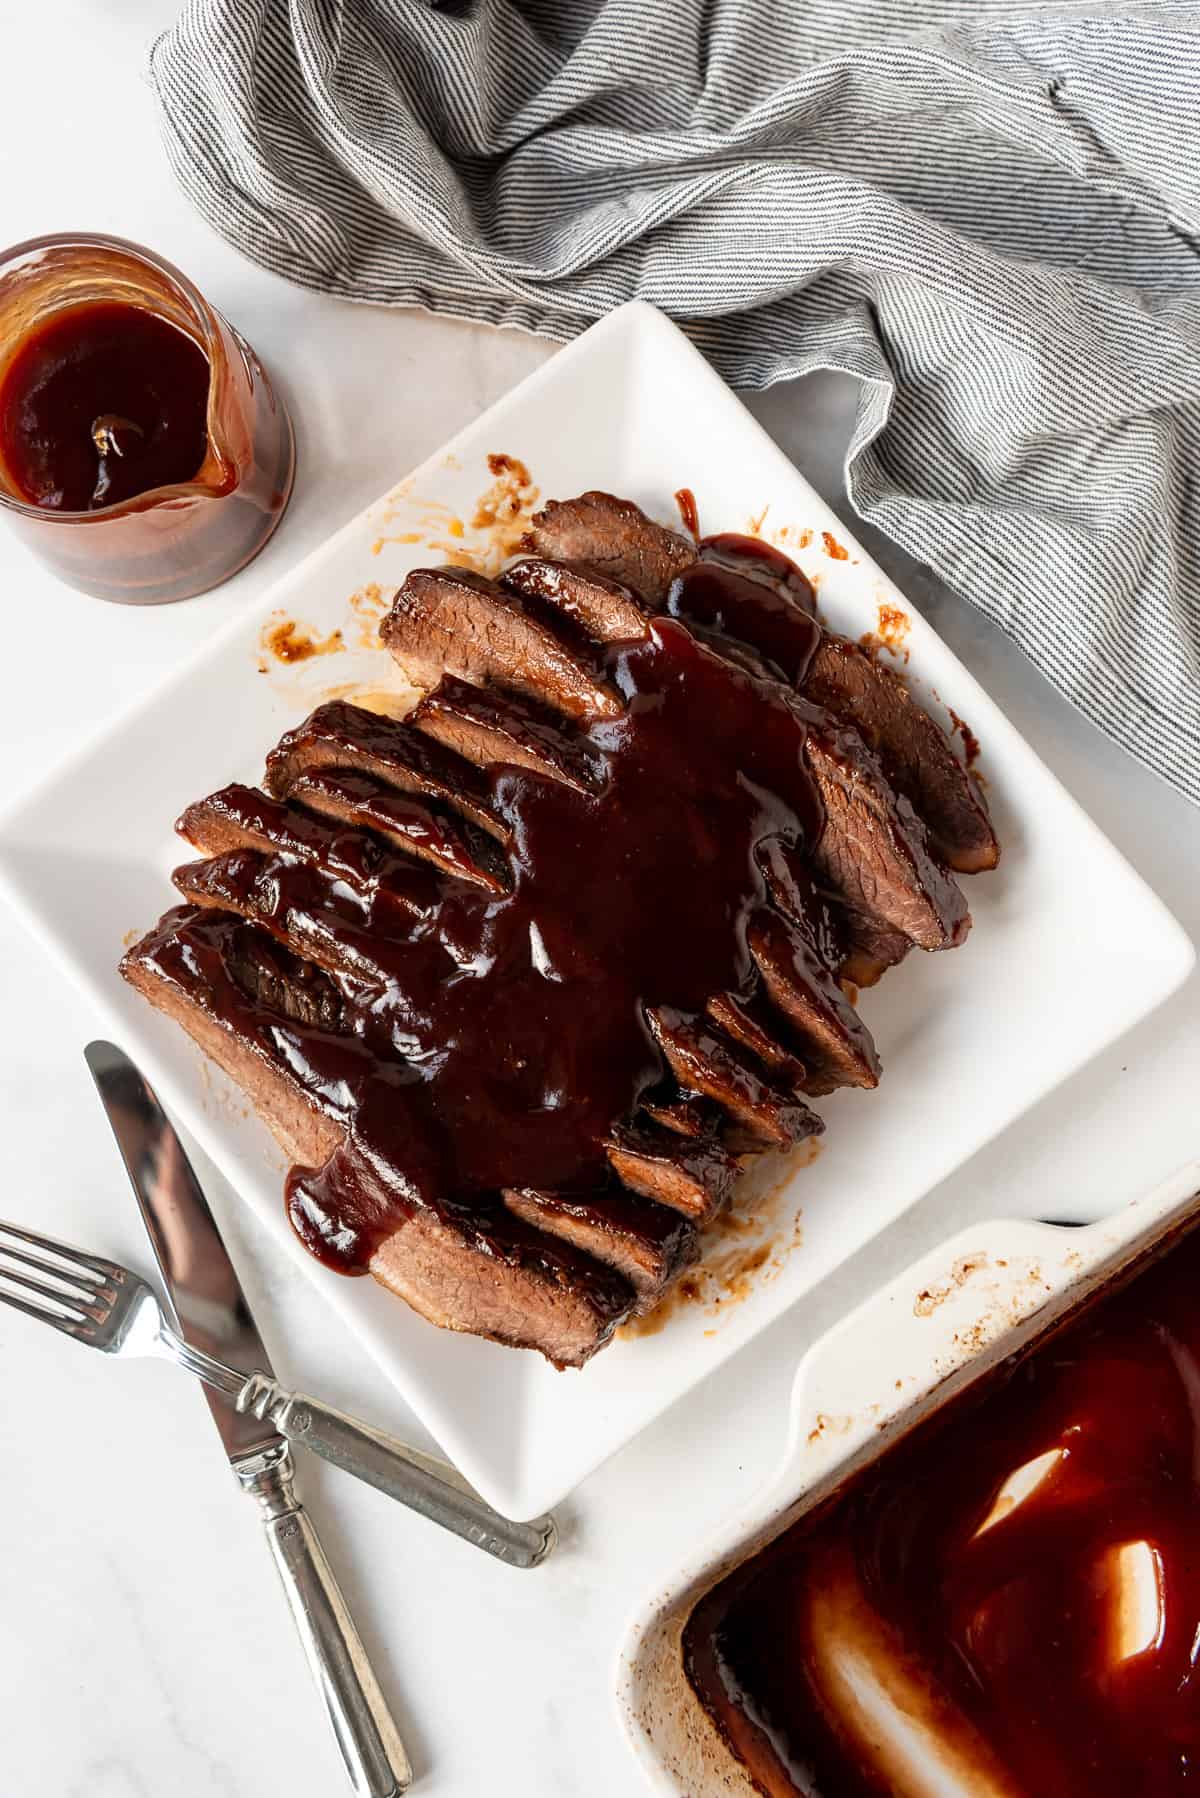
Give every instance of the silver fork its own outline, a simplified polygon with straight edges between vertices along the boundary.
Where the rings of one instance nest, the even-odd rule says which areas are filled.
[[[510,1565],[532,1567],[545,1558],[557,1540],[552,1518],[514,1524],[486,1504],[451,1466],[304,1395],[287,1391],[271,1375],[236,1370],[190,1346],[172,1329],[155,1291],[144,1279],[119,1264],[0,1220],[0,1302],[109,1355],[168,1358],[231,1398],[237,1409],[267,1420],[288,1439],[315,1452]]]

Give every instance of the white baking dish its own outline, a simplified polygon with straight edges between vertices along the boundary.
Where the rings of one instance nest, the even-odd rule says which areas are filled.
[[[678,1798],[704,1798],[710,1793],[753,1795],[757,1789],[726,1745],[685,1679],[681,1654],[681,1633],[696,1602],[733,1568],[773,1539],[940,1405],[1094,1293],[1200,1207],[1200,1161],[1193,1161],[1141,1199],[1102,1221],[1082,1228],[999,1220],[971,1227],[923,1259],[844,1318],[803,1357],[794,1380],[787,1447],[780,1468],[761,1491],[673,1574],[639,1609],[620,1653],[617,1676],[617,1707],[632,1750],[655,1791]]]

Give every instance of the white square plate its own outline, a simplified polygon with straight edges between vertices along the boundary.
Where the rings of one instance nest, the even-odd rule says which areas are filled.
[[[1158,1004],[1187,976],[1194,952],[1180,928],[676,328],[653,309],[636,303],[609,315],[334,538],[160,689],[21,804],[0,830],[0,877],[34,930],[112,1017],[114,1032],[290,1255],[357,1333],[468,1478],[502,1511],[523,1518],[549,1506],[1012,1120]],[[342,1279],[307,1257],[284,1218],[280,1151],[180,1030],[149,1009],[115,974],[123,943],[173,902],[168,870],[186,857],[170,826],[186,803],[231,780],[257,781],[267,748],[332,691],[406,690],[397,670],[372,638],[381,595],[413,566],[459,551],[496,566],[501,546],[482,495],[495,484],[494,455],[520,458],[544,498],[606,487],[671,521],[678,487],[694,490],[704,531],[756,529],[791,552],[815,581],[826,621],[855,638],[880,629],[880,607],[895,608],[890,634],[924,703],[952,708],[977,734],[1003,854],[1000,870],[967,883],[976,925],[963,950],[934,957],[914,954],[861,1001],[887,1069],[877,1094],[843,1093],[820,1103],[829,1127],[821,1155],[768,1197],[759,1233],[719,1244],[723,1276],[702,1283],[697,1300],[671,1309],[658,1332],[616,1342],[580,1373],[556,1373],[538,1357],[433,1329],[371,1281]],[[284,668],[263,644],[283,617],[319,641],[341,630],[344,648]]]

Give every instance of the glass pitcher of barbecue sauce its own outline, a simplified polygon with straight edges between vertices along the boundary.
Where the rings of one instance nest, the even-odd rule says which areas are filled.
[[[288,503],[295,469],[292,422],[253,352],[178,270],[141,247],[105,236],[69,235],[32,240],[0,255],[0,509],[44,563],[69,585],[98,598],[129,604],[165,603],[208,591],[247,564],[272,535]]]

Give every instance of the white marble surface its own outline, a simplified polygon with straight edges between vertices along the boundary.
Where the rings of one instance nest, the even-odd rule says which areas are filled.
[[[1165,1009],[1048,1100],[694,1396],[585,1484],[564,1512],[565,1548],[539,1575],[510,1574],[323,1467],[303,1469],[303,1486],[410,1743],[422,1790],[434,1798],[606,1798],[638,1787],[610,1709],[612,1661],[626,1617],[664,1568],[770,1468],[780,1445],[790,1373],[806,1342],[866,1289],[960,1224],[988,1214],[1099,1214],[1197,1151],[1200,1003],[1196,979]],[[168,1368],[112,1365],[1,1313],[0,1672],[5,1737],[0,1791],[15,1798],[325,1798],[344,1789],[254,1519],[223,1467],[200,1399]],[[136,697],[322,538],[542,360],[550,347],[535,340],[323,300],[262,275],[216,241],[177,195],[157,144],[150,95],[139,78],[145,43],[173,14],[172,0],[48,0],[5,10],[5,106],[0,118],[0,236],[7,240],[72,226],[116,231],[152,244],[187,270],[269,360],[295,412],[301,471],[287,524],[259,562],[218,594],[157,612],[109,608],[62,590],[0,535],[5,692],[0,712],[0,803]],[[79,1053],[97,1021],[6,916],[0,915],[0,1117],[6,1149],[4,1211],[146,1266],[147,1250]],[[991,628],[886,548],[871,544],[1030,739],[1197,938],[1200,934],[1200,816],[1118,753],[1068,708]],[[271,1268],[235,1197],[203,1169],[283,1376],[423,1437],[300,1279]],[[753,409],[836,506],[853,393],[845,381],[816,379],[754,399]],[[1064,928],[1087,894],[1064,892]]]

